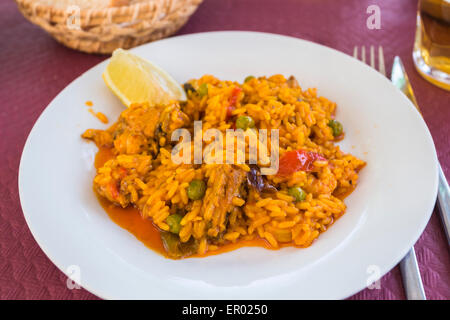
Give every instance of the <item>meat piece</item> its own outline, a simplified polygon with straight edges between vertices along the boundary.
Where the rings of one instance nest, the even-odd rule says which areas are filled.
[[[82,134],[82,138],[94,141],[94,143],[99,147],[113,148],[113,142],[114,140],[112,135],[111,132],[103,130],[92,129],[88,129]]]
[[[239,168],[235,168],[230,165],[222,165],[216,171],[214,180],[210,178],[208,181],[208,188],[206,192],[201,211],[204,213],[205,220],[207,220],[209,226],[208,235],[213,236],[217,236],[219,232],[225,229],[226,214],[233,208],[232,200],[234,196],[238,196],[241,185],[245,180],[246,172]]]
[[[158,121],[158,126],[155,134],[158,138],[162,136],[166,136],[170,137],[173,131],[177,129],[182,127],[190,121],[189,117],[182,111],[179,104],[171,104],[161,109]]]
[[[150,106],[146,104],[134,104],[122,112],[117,123],[106,130],[98,130],[88,129],[81,137],[92,140],[99,146],[103,146],[114,147],[118,154],[137,154],[156,150],[155,144],[158,145],[160,138],[170,136],[173,131],[186,125],[189,121],[188,116],[182,112],[179,104],[177,103],[161,106]]]

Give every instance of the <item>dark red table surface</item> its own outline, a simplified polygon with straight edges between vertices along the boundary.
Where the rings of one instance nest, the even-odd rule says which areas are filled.
[[[0,5],[0,168],[0,299],[98,299],[85,289],[69,290],[66,285],[66,276],[55,267],[38,246],[27,227],[20,205],[17,185],[20,156],[27,137],[35,121],[51,100],[66,86],[78,76],[107,57],[81,53],[66,48],[59,44],[38,27],[31,24],[22,17],[12,0],[1,0]],[[414,37],[417,1],[412,0],[368,0],[206,0],[190,20],[177,34],[222,30],[250,30],[283,34],[309,40],[352,54],[354,45],[383,45],[387,70],[390,70],[394,56],[399,55],[404,62],[426,122],[433,136],[439,158],[445,174],[450,178],[450,93],[433,86],[421,78],[415,70],[411,58]],[[448,248],[436,207],[429,223],[415,247],[426,293],[429,299],[450,299],[450,260]],[[400,272],[397,266],[381,279],[381,289],[366,289],[354,295],[351,299],[405,299]],[[381,8],[381,30],[370,30],[366,27],[367,7],[375,3]],[[417,195],[410,196],[419,196],[423,190],[417,190]],[[400,122],[398,130],[403,130]]]

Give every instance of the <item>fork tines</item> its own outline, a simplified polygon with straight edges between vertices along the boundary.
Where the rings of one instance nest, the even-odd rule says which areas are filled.
[[[385,76],[386,76],[385,66],[384,59],[383,47],[381,46],[382,45],[378,46],[378,71]],[[369,54],[370,66],[375,69],[376,69],[375,62],[375,46],[371,45],[369,50]],[[366,63],[366,50],[365,46],[361,46],[361,55],[360,60],[365,63]],[[358,54],[358,46],[355,46],[353,52],[353,57],[357,59],[359,59]]]

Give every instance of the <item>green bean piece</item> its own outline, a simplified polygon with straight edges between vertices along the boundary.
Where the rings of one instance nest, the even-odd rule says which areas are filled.
[[[254,76],[250,75],[248,76],[244,79],[244,83],[245,83],[255,78]]]
[[[201,98],[202,97],[209,95],[208,94],[208,88],[206,83],[204,83],[198,88],[197,92]]]

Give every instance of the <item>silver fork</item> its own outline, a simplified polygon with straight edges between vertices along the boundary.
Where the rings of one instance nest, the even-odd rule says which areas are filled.
[[[400,268],[407,299],[410,300],[426,300],[426,297],[422,282],[420,273],[414,248],[414,245],[400,263]],[[378,46],[378,71],[386,77],[386,73],[384,59],[383,46]],[[375,61],[375,50],[374,46],[370,46],[369,52],[370,66],[376,70]],[[361,46],[361,61],[366,63],[366,50],[365,46]],[[358,46],[355,46],[353,52],[353,57],[358,59]]]

